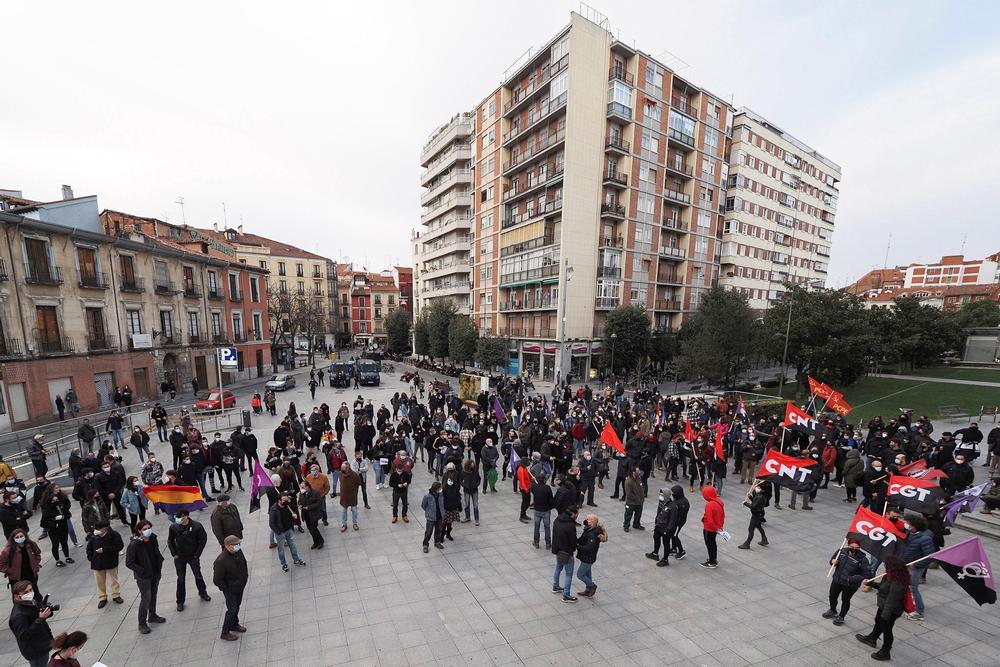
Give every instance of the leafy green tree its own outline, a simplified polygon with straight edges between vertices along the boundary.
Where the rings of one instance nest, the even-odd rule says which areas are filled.
[[[894,301],[892,328],[893,332],[893,344],[899,360],[904,362],[912,368],[937,364],[944,352],[960,347],[961,339],[960,330],[953,318],[932,306],[920,303],[918,299],[911,297],[898,297]]]
[[[769,309],[763,319],[760,338],[762,347],[769,357],[780,362],[785,347],[786,327],[788,327],[787,363],[789,368],[796,369],[797,395],[804,395],[807,384],[806,375],[810,374],[835,387],[850,385],[862,377],[879,348],[877,335],[868,328],[868,314],[859,298],[845,292],[829,290],[810,291],[798,286],[787,285],[783,299]]]
[[[754,350],[754,316],[745,297],[734,292],[715,287],[706,294],[698,309],[683,326],[679,335],[680,346],[679,367],[684,376],[706,379],[710,384],[717,385],[734,386],[740,374],[750,368],[750,358]]]
[[[637,368],[639,363],[645,359],[650,346],[650,326],[649,317],[644,307],[640,305],[621,305],[610,311],[606,319],[602,365],[611,372],[624,369],[629,370]]]
[[[430,354],[429,324],[426,311],[423,311],[414,323],[413,329],[414,333],[414,354],[421,356],[426,356]]]
[[[464,366],[465,362],[471,359],[477,350],[478,332],[471,319],[466,315],[455,315],[452,319],[449,331],[449,341],[448,354],[454,362],[460,363]]]
[[[510,343],[508,338],[489,336],[478,337],[475,355],[475,359],[483,369],[489,370],[493,370],[497,368],[506,368]]]
[[[457,307],[447,300],[437,300],[427,309],[428,325],[429,355],[433,358],[443,358],[449,356],[449,330],[457,313]]]
[[[994,327],[1000,326],[1000,304],[986,299],[966,303],[952,316],[958,329]]]
[[[662,368],[668,363],[674,359],[678,351],[678,345],[677,336],[673,333],[662,330],[657,330],[652,333],[650,341],[649,355],[650,359],[657,367]]]
[[[410,347],[410,343],[411,317],[409,313],[401,309],[397,308],[389,313],[386,317],[384,323],[387,335],[387,347],[390,352],[397,353],[403,352]]]

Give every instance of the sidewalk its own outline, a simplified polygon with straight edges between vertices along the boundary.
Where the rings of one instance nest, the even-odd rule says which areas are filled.
[[[993,388],[1000,388],[1000,382],[993,382],[947,378],[931,377],[911,375],[886,374],[880,373],[878,374],[872,374],[872,377],[876,377],[901,380],[906,380],[918,382],[926,382],[950,384],[978,386]]]

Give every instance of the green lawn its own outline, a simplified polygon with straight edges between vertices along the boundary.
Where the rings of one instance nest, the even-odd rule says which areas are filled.
[[[941,378],[994,382],[1000,382],[1000,369],[980,368],[945,367],[932,367],[930,368],[920,368],[913,370],[908,370],[897,371],[886,368],[882,372],[893,374],[910,375]]]
[[[866,377],[853,385],[846,387],[834,387],[843,393],[847,402],[854,408],[848,419],[855,423],[862,418],[867,420],[879,414],[888,420],[898,415],[900,408],[912,409],[915,417],[925,414],[933,421],[940,418],[939,407],[945,405],[958,405],[966,411],[978,415],[981,405],[1000,405],[1000,388],[990,388],[962,385],[870,377]],[[794,393],[794,385],[786,385],[784,395],[790,398]]]

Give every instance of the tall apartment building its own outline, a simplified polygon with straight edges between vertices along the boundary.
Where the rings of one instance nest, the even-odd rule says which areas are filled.
[[[827,276],[838,196],[837,184],[841,178],[841,167],[752,111],[741,108],[735,115],[729,158],[729,169],[722,242],[720,285],[746,295],[752,308],[763,310],[783,295],[785,283],[823,285]]]
[[[733,111],[722,99],[691,83],[654,58],[618,40],[605,27],[574,13],[568,26],[541,48],[530,52],[506,72],[501,85],[476,107],[473,272],[473,313],[480,330],[512,338],[508,371],[529,370],[545,378],[584,377],[599,364],[607,312],[622,303],[646,306],[655,329],[675,330],[717,279],[722,230],[723,189],[727,180],[726,143],[732,127]]]
[[[461,313],[470,313],[470,234],[472,223],[473,156],[472,141],[475,130],[475,113],[459,113],[433,133],[421,152],[421,165],[425,168],[421,176],[423,212],[421,218],[422,231],[414,234],[413,298],[415,315],[436,300],[448,300],[456,305]]]

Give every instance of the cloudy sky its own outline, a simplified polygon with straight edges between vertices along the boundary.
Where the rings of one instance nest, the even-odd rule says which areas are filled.
[[[77,194],[98,194],[102,206],[181,222],[178,197],[184,197],[187,222],[204,226],[227,221],[335,258],[349,258],[372,269],[410,261],[409,233],[419,219],[418,152],[431,131],[458,110],[468,109],[499,83],[502,71],[530,46],[541,44],[567,23],[578,2],[509,0],[502,2],[415,2],[17,3],[4,8],[4,101],[0,106],[0,188],[21,189],[28,198],[57,199],[61,183],[71,184]],[[621,39],[671,63],[686,77],[741,106],[748,106],[839,163],[844,171],[829,282],[838,287],[883,261],[891,232],[890,264],[933,259],[944,253],[986,254],[1000,249],[988,192],[997,192],[995,157],[1000,116],[1000,2],[701,1],[660,3],[619,1],[595,4]]]

